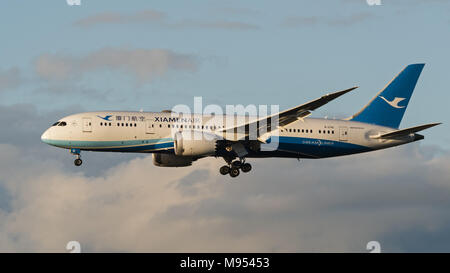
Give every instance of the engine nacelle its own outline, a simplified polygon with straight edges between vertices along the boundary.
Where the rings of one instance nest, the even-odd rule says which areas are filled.
[[[193,131],[183,131],[175,133],[174,138],[174,151],[177,156],[194,156],[194,157],[215,155],[216,151],[216,144],[219,136],[205,132]]]
[[[194,158],[188,157],[184,157],[171,154],[155,153],[154,152],[152,156],[153,158],[153,163],[155,166],[164,167],[183,167],[192,165],[193,159]]]

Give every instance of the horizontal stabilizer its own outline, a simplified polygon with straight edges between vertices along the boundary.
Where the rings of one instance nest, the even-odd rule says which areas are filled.
[[[386,139],[391,138],[396,138],[406,136],[435,126],[440,124],[442,123],[430,123],[432,124],[428,124],[412,127],[395,131],[388,133],[387,133],[373,137],[374,138],[382,138]]]

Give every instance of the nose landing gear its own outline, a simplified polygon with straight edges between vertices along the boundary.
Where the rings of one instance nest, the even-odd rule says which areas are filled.
[[[76,159],[74,161],[74,165],[77,166],[81,166],[82,164],[82,162],[80,152],[81,152],[80,149],[73,149],[72,147],[71,151],[71,155],[72,154],[76,156]]]
[[[76,158],[74,161],[75,166],[81,166],[82,164],[82,160],[80,158]]]
[[[220,168],[220,172],[223,176],[229,174],[231,178],[232,177],[236,177],[240,174],[240,170],[242,170],[242,172],[246,173],[251,171],[252,167],[250,163],[246,163],[244,158],[237,160],[234,161],[225,159],[226,160],[228,165],[225,165]]]

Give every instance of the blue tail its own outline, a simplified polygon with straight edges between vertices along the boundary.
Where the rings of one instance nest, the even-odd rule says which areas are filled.
[[[402,119],[412,94],[418,79],[425,64],[411,64],[405,68],[383,89],[361,110],[350,118],[349,120],[386,126],[394,128],[398,128]]]

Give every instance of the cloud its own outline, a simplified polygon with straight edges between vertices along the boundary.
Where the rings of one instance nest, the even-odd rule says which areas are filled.
[[[189,28],[206,28],[230,30],[249,30],[260,29],[257,25],[236,21],[221,20],[207,21],[192,19],[187,19],[176,22],[171,22],[167,20],[167,16],[165,13],[153,10],[147,10],[143,11],[130,14],[114,13],[112,12],[95,14],[79,20],[74,23],[75,26],[86,28],[90,28],[98,25],[119,24],[134,24],[138,23],[145,24],[152,24],[161,27],[170,29]],[[233,10],[236,12],[239,10]]]
[[[220,21],[210,21],[208,22],[192,20],[185,20],[175,24],[170,25],[171,27],[178,28],[206,28],[217,29],[240,30],[255,30],[259,29],[259,26],[252,24],[240,22],[232,21],[224,21],[226,20]]]
[[[373,14],[366,12],[362,12],[343,17],[333,18],[328,21],[327,23],[332,26],[348,26],[366,21],[374,16],[373,15]]]
[[[448,0],[400,0],[394,1],[380,0],[381,4],[382,5],[391,6],[389,5],[394,5],[399,6],[397,5],[410,6],[420,4],[425,4],[429,5],[431,3],[436,4],[434,3],[449,4]],[[367,0],[341,0],[341,2],[351,4],[357,4],[360,6],[368,6]]]
[[[315,25],[319,23],[320,22],[319,17],[315,16],[292,16],[287,18],[286,18],[283,23],[284,26],[292,27],[303,26]]]
[[[19,69],[14,67],[15,68],[4,69],[0,69],[0,92],[18,87],[24,81],[22,77]]]
[[[152,165],[151,157],[136,158],[104,168],[102,172],[95,175],[86,175],[83,168],[67,170],[64,160],[55,160],[42,155],[35,161],[35,155],[27,155],[25,150],[10,144],[0,144],[0,184],[9,200],[0,211],[0,251],[64,251],[65,244],[71,240],[81,241],[83,251],[148,251],[153,252],[196,251],[358,251],[365,252],[366,242],[373,240],[381,241],[383,251],[448,251],[450,224],[448,212],[450,188],[450,153],[439,150],[440,156],[432,149],[414,144],[378,152],[331,159],[298,161],[284,159],[249,160],[255,166],[251,174],[243,174],[236,180],[218,174],[218,167],[223,164],[223,160],[200,160],[187,168],[159,168]],[[443,240],[438,246],[428,245],[426,239]]]
[[[40,137],[44,130],[47,128],[62,116],[67,115],[73,111],[82,110],[82,108],[78,106],[67,107],[64,111],[55,111],[44,113],[39,113],[35,105],[31,104],[16,104],[12,105],[0,105],[0,124],[7,124],[9,129],[1,131],[0,138],[0,143],[25,147],[28,149],[32,149],[35,145],[33,144],[40,144]]]
[[[122,72],[130,75],[140,83],[145,83],[164,76],[171,71],[195,72],[198,67],[198,59],[192,55],[178,53],[165,49],[136,49],[114,48],[103,48],[86,55],[76,57],[67,55],[55,54],[44,54],[39,56],[35,61],[35,71],[40,78],[51,81],[62,81],[70,79],[76,79],[85,74],[101,70]]]
[[[87,28],[97,25],[104,24],[113,24],[136,23],[145,23],[160,22],[166,18],[166,14],[158,11],[152,10],[141,11],[130,15],[110,12],[101,13],[89,16],[81,19],[75,22],[74,25]]]
[[[271,252],[302,251],[350,251],[365,252],[366,242],[374,240],[380,241],[383,251],[450,251],[450,217],[448,213],[450,190],[450,153],[437,147],[412,144],[376,152],[330,159],[296,161],[291,159],[248,159],[254,166],[251,174],[243,174],[237,179],[219,175],[218,168],[224,163],[222,159],[201,159],[188,168],[161,168],[153,166],[151,156],[115,153],[83,153],[84,165],[80,168],[74,167],[69,151],[48,146],[40,142],[39,136],[51,123],[65,115],[83,111],[80,107],[51,112],[41,113],[32,105],[0,106],[0,122],[11,125],[0,136],[0,236],[0,252],[11,251],[34,252],[64,251],[67,241],[76,240],[81,242],[83,251],[145,251],[156,252],[241,251]]]
[[[259,11],[252,9],[247,8],[230,7],[226,7],[222,8],[219,8],[215,10],[221,13],[224,13],[228,15],[256,15],[260,13]]]
[[[371,13],[365,12],[356,13],[344,16],[326,17],[318,16],[291,16],[284,19],[282,25],[286,27],[297,27],[310,26],[321,25],[325,24],[326,25],[339,27],[340,26],[349,26],[360,23],[361,23],[375,16]]]
[[[48,111],[39,111],[35,104],[15,104],[13,105],[0,105],[0,124],[8,124],[8,130],[3,130],[0,136],[0,144],[8,145],[11,147],[19,147],[24,151],[22,155],[30,161],[28,164],[32,165],[43,158],[49,158],[56,161],[71,163],[73,158],[68,151],[55,148],[42,143],[40,138],[43,132],[55,122],[66,116],[86,111],[81,105],[69,105],[60,110]],[[111,154],[85,153],[83,158],[92,163],[83,168],[86,175],[91,176],[97,176],[104,173],[110,166],[118,164],[126,160],[130,160],[140,156],[139,154]],[[62,170],[65,171],[74,171],[72,164],[66,164]],[[0,172],[0,181],[2,180]]]

